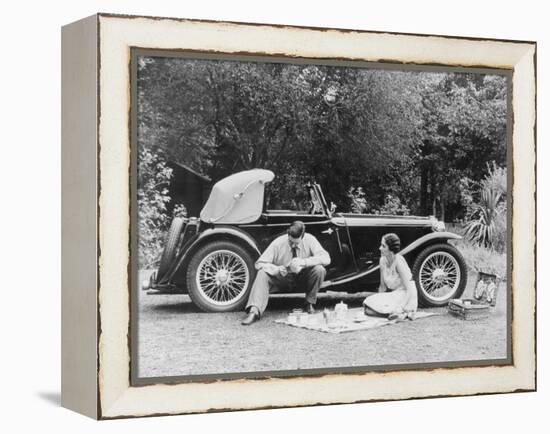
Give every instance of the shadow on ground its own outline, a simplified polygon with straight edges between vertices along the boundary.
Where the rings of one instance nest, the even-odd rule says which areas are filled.
[[[37,394],[39,398],[40,398],[49,404],[57,407],[61,406],[61,393],[56,391],[57,392],[38,392]]]
[[[350,307],[359,307],[368,293],[349,294],[347,293],[333,293],[332,292],[319,294],[316,306],[317,311],[326,308],[333,308],[336,302],[343,301]],[[175,314],[196,313],[203,313],[200,309],[193,304],[187,295],[177,295],[173,297],[178,297],[178,302],[174,303],[165,303],[153,304],[147,307],[153,312]],[[304,303],[304,294],[271,294],[268,309],[277,311],[278,310],[285,311],[303,307]],[[146,297],[162,297],[162,295],[154,295],[147,294]]]

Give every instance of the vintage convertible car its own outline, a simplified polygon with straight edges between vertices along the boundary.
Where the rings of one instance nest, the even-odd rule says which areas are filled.
[[[303,220],[307,232],[313,234],[330,254],[331,260],[322,290],[355,292],[375,289],[379,282],[379,246],[382,235],[391,232],[398,233],[402,243],[401,253],[410,265],[416,282],[420,304],[424,306],[443,306],[451,299],[460,297],[466,286],[467,272],[463,256],[447,241],[461,238],[456,234],[445,231],[444,224],[432,217],[373,215],[336,213],[333,205],[329,208],[318,183],[308,183],[305,187],[309,195],[309,210],[303,211],[267,210],[264,202],[265,186],[274,179],[273,171],[255,169],[230,175],[215,184],[199,218],[174,218],[168,232],[159,267],[142,285],[142,289],[168,293],[188,293],[194,304],[204,311],[216,312],[238,310],[244,307],[256,272],[254,262],[273,239],[284,233],[293,220]]]

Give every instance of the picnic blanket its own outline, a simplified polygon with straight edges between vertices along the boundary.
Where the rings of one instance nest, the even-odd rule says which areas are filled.
[[[326,324],[322,311],[311,315],[304,315],[299,322],[289,322],[287,317],[275,320],[276,323],[288,325],[294,327],[334,334],[370,329],[395,324],[399,322],[410,321],[409,319],[401,320],[389,320],[386,318],[367,316],[363,314],[363,307],[353,308],[347,310],[345,319],[337,320],[330,324]],[[415,321],[420,319],[440,314],[421,311],[416,311]]]

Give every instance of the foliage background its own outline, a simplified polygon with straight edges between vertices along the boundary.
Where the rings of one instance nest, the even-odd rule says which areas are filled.
[[[269,208],[298,209],[303,182],[313,179],[320,183],[328,200],[334,201],[340,211],[351,212],[432,215],[449,222],[468,221],[474,217],[474,209],[483,199],[483,180],[490,175],[487,163],[500,170],[506,168],[507,109],[508,82],[505,75],[458,72],[427,72],[319,65],[141,56],[138,61],[138,144],[160,162],[175,161],[186,165],[216,181],[232,173],[253,168],[266,168],[275,172],[276,177],[268,192]],[[142,197],[154,198],[139,206],[159,205],[159,213],[171,195],[160,185],[150,192],[146,181],[154,176],[155,164],[139,165],[138,184]],[[144,223],[146,249],[152,250],[168,221],[157,215]],[[500,200],[499,215],[505,215],[505,195]],[[166,182],[172,174],[165,173]],[[155,261],[151,256],[145,262]]]

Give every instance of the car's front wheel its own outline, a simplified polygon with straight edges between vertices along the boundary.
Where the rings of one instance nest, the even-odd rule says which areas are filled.
[[[217,241],[206,244],[195,253],[189,263],[187,271],[187,287],[191,298],[195,305],[206,312],[221,312],[241,310],[246,304],[255,274],[254,261],[248,251],[232,241]]]
[[[444,306],[452,299],[460,297],[466,288],[467,280],[467,268],[464,260],[462,256],[453,246],[446,244],[435,244],[424,249],[415,259],[412,272],[417,287],[419,302],[420,306]]]

